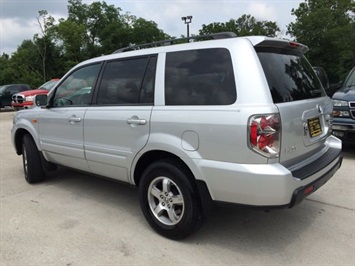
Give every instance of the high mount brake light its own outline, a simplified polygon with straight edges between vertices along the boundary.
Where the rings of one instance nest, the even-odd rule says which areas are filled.
[[[298,47],[300,47],[300,44],[296,42],[289,42],[289,46],[297,48]]]
[[[281,132],[280,127],[280,118],[279,114],[270,114],[266,115],[252,116],[249,120],[249,140],[248,142],[251,149],[261,154],[266,157],[271,158],[279,157]]]

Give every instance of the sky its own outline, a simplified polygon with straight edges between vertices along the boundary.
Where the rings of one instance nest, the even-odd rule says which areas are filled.
[[[250,0],[105,0],[106,3],[121,8],[123,13],[129,12],[132,15],[156,22],[159,28],[171,36],[180,37],[182,34],[186,36],[187,29],[181,17],[188,16],[193,16],[191,23],[189,24],[190,30],[190,34],[198,34],[199,29],[201,29],[203,24],[209,24],[215,22],[226,22],[232,19],[236,19],[245,14],[249,14],[260,20],[266,20],[275,21],[283,34],[285,34],[287,29],[287,25],[295,20],[295,16],[291,15],[292,7],[296,9],[303,0],[260,0],[256,1]],[[33,35],[40,32],[40,28],[36,19],[39,10],[47,10],[49,15],[53,16],[56,20],[67,17],[67,0],[0,0],[0,56],[4,53],[11,55],[25,39],[32,39]],[[91,4],[93,0],[82,0],[82,3]]]

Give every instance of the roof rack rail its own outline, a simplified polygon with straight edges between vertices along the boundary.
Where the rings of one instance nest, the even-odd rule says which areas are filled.
[[[141,49],[154,47],[171,45],[179,41],[186,41],[202,39],[202,40],[207,39],[207,40],[214,39],[220,39],[237,37],[237,35],[233,32],[219,32],[221,33],[216,33],[212,34],[195,36],[166,40],[143,44],[130,46],[119,49],[113,52],[112,54],[124,52],[128,51],[139,50]]]

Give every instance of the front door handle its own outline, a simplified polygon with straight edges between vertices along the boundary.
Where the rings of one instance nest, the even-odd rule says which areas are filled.
[[[132,116],[131,118],[127,120],[127,124],[134,125],[144,125],[148,122],[144,119],[139,119],[138,116]]]

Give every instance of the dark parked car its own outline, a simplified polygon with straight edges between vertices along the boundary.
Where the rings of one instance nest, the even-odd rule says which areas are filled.
[[[11,108],[12,96],[12,95],[19,92],[26,91],[31,89],[29,85],[25,84],[9,84],[7,85],[2,85],[0,88],[0,108],[7,107],[5,106],[10,106]]]
[[[349,141],[355,143],[355,66],[350,72],[342,86],[332,97],[334,106],[333,111],[333,135],[334,135],[340,138],[344,141]]]

